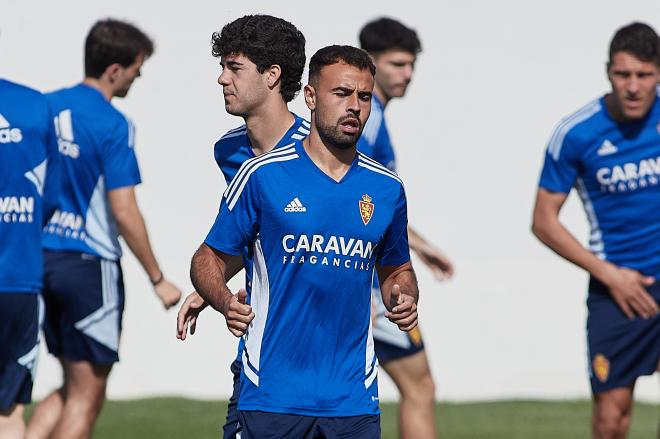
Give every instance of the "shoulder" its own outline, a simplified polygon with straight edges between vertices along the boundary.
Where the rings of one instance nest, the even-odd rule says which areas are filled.
[[[404,189],[403,183],[396,173],[390,170],[375,160],[358,151],[358,165],[366,171],[364,172],[372,173],[378,179],[382,180],[383,184],[389,185],[402,190]]]
[[[371,111],[369,117],[359,140],[371,145],[375,144],[382,127],[384,126],[384,112],[382,106],[375,101],[373,101],[375,105],[372,105]]]
[[[577,148],[584,142],[585,136],[591,137],[594,132],[594,123],[598,123],[598,117],[604,111],[601,99],[600,98],[591,101],[580,109],[561,119],[554,128],[548,146],[548,152],[557,160],[567,140],[571,141]]]
[[[4,93],[8,93],[14,95],[19,95],[23,99],[28,99],[36,101],[45,103],[46,101],[44,95],[40,92],[27,86],[16,83],[6,80],[0,80],[0,84]]]
[[[217,161],[229,156],[236,152],[239,148],[245,147],[249,144],[249,140],[247,136],[247,129],[245,125],[243,125],[234,129],[230,130],[222,136],[220,138],[214,145],[214,154]]]

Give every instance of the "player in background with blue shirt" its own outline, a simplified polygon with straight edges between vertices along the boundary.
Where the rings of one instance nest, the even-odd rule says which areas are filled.
[[[239,415],[244,438],[272,436],[279,437],[380,437],[376,373],[377,367],[370,330],[371,279],[375,267],[381,279],[384,300],[392,308],[389,317],[405,331],[417,326],[417,286],[408,253],[405,193],[398,177],[374,161],[356,152],[355,145],[369,114],[375,68],[365,52],[348,46],[330,46],[315,53],[310,63],[310,83],[305,88],[306,103],[312,111],[310,137],[245,162],[223,196],[222,206],[208,237],[192,259],[191,276],[194,285],[209,304],[224,315],[231,333],[245,336]],[[255,255],[250,305],[242,305],[223,280],[227,262],[241,254],[244,245],[250,244]],[[234,310],[236,304],[249,307],[254,311],[248,316]]]
[[[51,114],[46,98],[39,92],[0,78],[0,243],[0,348],[0,438],[25,438],[25,424],[23,420],[24,404],[30,403],[32,388],[38,358],[40,317],[44,313],[39,294],[42,288],[43,258],[41,245],[42,227],[55,209],[56,196],[60,188],[60,162]]]
[[[416,31],[391,18],[382,18],[366,23],[359,35],[361,47],[371,55],[377,65],[371,115],[357,145],[359,151],[377,161],[391,170],[396,171],[396,159],[385,119],[385,109],[390,101],[404,96],[412,79],[417,55],[421,50],[421,44]],[[373,332],[376,352],[379,362],[395,383],[401,395],[399,406],[399,431],[401,438],[437,438],[435,418],[435,387],[420,331],[416,329],[408,333],[401,332],[385,318],[386,308],[379,298],[380,294],[375,282],[374,295],[375,316]],[[410,248],[433,272],[438,280],[449,279],[453,274],[454,269],[450,260],[409,225],[408,234]]]
[[[45,336],[49,351],[60,360],[64,373],[64,386],[49,395],[37,406],[28,426],[28,438],[83,438],[91,435],[95,421],[104,403],[107,379],[113,364],[118,361],[118,350],[124,301],[123,282],[119,261],[121,253],[118,237],[122,236],[150,278],[156,294],[167,309],[176,304],[182,293],[165,279],[151,248],[146,228],[135,197],[134,188],[141,180],[134,149],[134,130],[132,124],[109,103],[113,97],[125,97],[145,60],[153,51],[152,41],[137,28],[125,22],[108,19],[97,22],[89,32],[85,45],[85,77],[82,83],[47,95],[54,114],[59,150],[63,157],[64,188],[58,197],[57,210],[44,230],[45,265],[43,294],[46,307]]]
[[[564,258],[587,271],[591,277],[589,285],[587,331],[591,386],[594,397],[592,432],[594,438],[625,438],[631,421],[634,385],[639,376],[652,374],[657,370],[660,357],[660,286],[658,282],[660,271],[660,103],[655,86],[660,78],[660,47],[657,33],[646,24],[634,23],[617,30],[610,45],[607,74],[612,87],[612,92],[591,102],[559,123],[550,139],[540,180],[533,216],[533,233],[548,247]],[[585,249],[558,219],[561,209],[573,186],[578,190],[591,226],[589,249]]]
[[[247,160],[306,137],[309,133],[310,123],[289,111],[288,104],[302,88],[301,80],[305,65],[305,38],[293,24],[276,17],[265,15],[248,15],[235,20],[213,35],[213,56],[221,58],[222,72],[217,82],[222,86],[226,113],[244,118],[244,124],[228,132],[214,145],[214,156],[228,186],[242,164]],[[185,340],[188,329],[194,334],[198,314],[208,305],[197,292],[192,292],[181,305],[177,320],[177,338]],[[235,438],[240,428],[236,411],[240,386],[242,343],[239,343],[238,354],[230,369],[234,377],[234,386],[227,413],[226,423],[223,428],[225,438]],[[250,251],[246,246],[241,259],[234,259],[235,265],[225,272],[226,282],[245,266],[246,270],[246,289],[249,289],[252,264]],[[243,298],[248,292],[241,292]]]

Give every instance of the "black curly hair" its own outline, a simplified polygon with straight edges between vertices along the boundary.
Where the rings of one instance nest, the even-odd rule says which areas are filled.
[[[369,54],[363,50],[352,46],[342,45],[331,45],[320,49],[311,57],[309,68],[309,83],[313,85],[316,84],[320,72],[323,67],[339,63],[341,62],[364,70],[369,70],[372,76],[375,76],[376,68]]]
[[[660,65],[660,40],[657,34],[653,28],[646,24],[638,22],[634,22],[619,29],[615,34],[611,42],[609,52],[609,60],[610,64],[615,53],[621,52],[626,52],[645,62],[653,62],[657,65]]]
[[[258,71],[262,73],[273,65],[279,65],[281,69],[280,86],[280,92],[285,102],[290,102],[300,90],[302,86],[301,80],[306,61],[305,48],[305,37],[293,24],[283,19],[267,15],[246,15],[224,26],[220,32],[214,32],[212,36],[212,53],[214,57],[220,57],[236,54],[241,54],[245,56],[256,65]]]
[[[422,51],[421,43],[417,35],[416,31],[406,26],[400,22],[390,18],[384,17],[367,23],[360,32],[359,37],[361,48],[372,54],[376,54],[391,50],[402,50],[413,54],[417,54]]]
[[[131,24],[123,21],[108,18],[96,22],[90,30],[85,40],[85,76],[99,79],[109,65],[116,63],[126,67],[134,63],[141,53],[147,57],[152,55],[154,51],[154,45],[151,39],[139,29]]]

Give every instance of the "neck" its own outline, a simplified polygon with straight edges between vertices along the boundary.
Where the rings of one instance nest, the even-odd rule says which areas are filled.
[[[244,117],[247,129],[247,133],[253,150],[256,156],[263,154],[272,150],[292,125],[295,119],[288,109],[287,105],[282,99],[278,98],[279,102],[274,103],[271,105],[263,105],[259,109],[248,116]]]
[[[327,175],[336,181],[340,181],[348,171],[354,160],[357,153],[355,146],[345,149],[324,142],[314,124],[312,123],[310,135],[303,141],[303,145],[307,154],[314,163]]]
[[[85,77],[82,82],[87,85],[97,90],[104,96],[107,101],[110,101],[114,95],[114,93],[110,85],[101,79],[93,78],[89,77]]]
[[[376,84],[375,83],[373,92],[383,104],[383,107],[386,107],[391,98],[386,95],[378,84]]]

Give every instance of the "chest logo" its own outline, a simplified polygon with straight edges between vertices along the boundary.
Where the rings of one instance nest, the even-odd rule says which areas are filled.
[[[302,203],[297,196],[292,201],[288,203],[286,207],[285,206],[284,211],[288,213],[299,212],[303,212],[303,213],[307,211],[307,209]]]
[[[599,156],[603,156],[613,154],[617,152],[618,148],[612,143],[608,140],[606,139],[602,144],[597,151],[597,155]]]
[[[359,202],[359,211],[364,225],[367,225],[370,221],[373,215],[375,207],[373,203],[371,202],[372,198],[368,195],[364,194]]]

